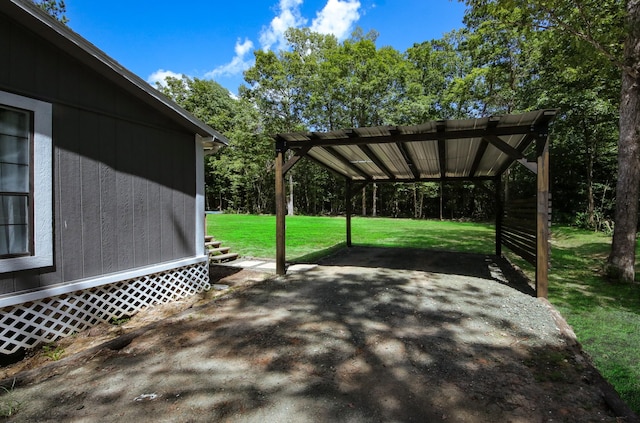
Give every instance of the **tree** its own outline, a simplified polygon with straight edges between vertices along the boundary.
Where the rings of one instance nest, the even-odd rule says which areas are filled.
[[[618,176],[616,186],[616,201],[615,226],[611,252],[607,264],[607,274],[617,280],[631,282],[635,277],[635,253],[638,218],[638,197],[640,190],[640,0],[627,0],[623,3],[615,0],[543,0],[532,2],[521,0],[467,0],[466,3],[474,8],[483,8],[497,6],[506,10],[517,8],[523,12],[519,25],[532,27],[537,30],[546,30],[555,29],[580,40],[591,47],[593,52],[602,56],[617,66],[621,75],[621,89],[619,114],[618,165]]]
[[[450,32],[444,35],[442,39],[417,43],[407,50],[406,57],[413,69],[410,75],[411,79],[409,92],[413,93],[415,89],[419,90],[417,96],[408,97],[410,104],[416,124],[435,119],[449,119],[463,116],[466,108],[465,94],[454,92],[453,87],[471,71],[472,66],[470,57],[462,51],[462,46],[469,31],[465,29]]]
[[[64,0],[33,0],[33,2],[46,12],[65,25],[68,21],[68,18],[66,16],[66,6]]]
[[[626,4],[627,17],[626,22],[627,35],[624,44],[624,50],[622,66],[622,83],[620,111],[620,136],[618,148],[618,181],[616,187],[616,205],[615,226],[611,253],[608,260],[607,271],[609,276],[622,281],[631,282],[635,280],[635,253],[638,218],[638,197],[640,185],[640,0],[628,0]]]
[[[182,78],[167,78],[165,86],[157,85],[158,89],[203,121],[226,135],[230,142],[229,146],[206,158],[205,165],[206,199],[208,208],[230,209],[239,212],[265,213],[271,210],[270,203],[272,180],[271,140],[260,130],[260,119],[253,105],[246,100],[233,98],[227,90],[214,81],[183,76]]]

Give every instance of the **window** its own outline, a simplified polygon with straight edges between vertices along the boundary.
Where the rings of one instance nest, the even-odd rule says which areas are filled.
[[[53,265],[52,176],[51,104],[36,100],[0,91],[0,272],[9,272]]]
[[[33,249],[33,245],[30,241],[29,227],[33,227],[30,210],[33,201],[30,188],[31,183],[31,154],[30,147],[32,143],[31,117],[32,113],[22,110],[16,110],[0,104],[0,258],[30,255]]]

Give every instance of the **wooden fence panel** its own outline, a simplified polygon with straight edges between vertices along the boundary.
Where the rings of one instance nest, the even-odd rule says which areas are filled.
[[[535,197],[521,199],[511,200],[504,205],[504,213],[502,219],[502,244],[531,264],[536,266],[536,253],[537,249],[536,240],[537,204]],[[551,206],[549,206],[549,221],[551,218]]]

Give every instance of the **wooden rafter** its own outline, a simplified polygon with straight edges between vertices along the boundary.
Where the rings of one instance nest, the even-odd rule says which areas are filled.
[[[438,136],[437,142],[438,148],[439,167],[440,173],[441,178],[444,179],[446,175],[447,164],[446,143],[443,134],[445,134],[446,128],[446,121],[438,121],[436,124],[436,129]]]
[[[531,143],[535,138],[534,134],[530,132],[531,133],[526,134],[517,149],[515,149],[517,152],[517,158],[510,156],[512,160],[518,162],[524,166],[535,174],[537,173],[537,167],[535,162],[529,162],[524,155],[524,151]],[[506,171],[512,163],[512,161],[507,161],[501,168],[497,169],[496,174],[500,175]],[[510,155],[506,153],[506,151],[505,154]]]
[[[349,160],[340,153],[335,149],[331,147],[325,147],[325,150],[344,165],[350,169],[364,178],[369,180],[369,176],[366,173],[356,166]]]
[[[537,165],[533,162],[529,162],[527,158],[524,156],[523,152],[511,146],[498,137],[491,135],[482,138],[506,154],[514,161],[518,162],[535,174],[537,171]],[[525,147],[529,144],[526,143],[520,143]]]
[[[487,140],[482,139],[479,147],[477,151],[471,168],[469,172],[469,177],[471,178],[475,177],[479,167],[486,152],[489,144]],[[501,118],[495,117],[491,117],[487,125],[487,130],[494,130],[497,126]]]
[[[291,157],[283,167],[283,174],[285,175],[301,158],[305,157],[310,150],[314,146],[310,141],[309,143],[296,151],[293,157]]]
[[[375,164],[380,168],[380,169],[389,179],[394,180],[395,176],[384,163],[383,161],[379,159],[377,155],[366,145],[360,145],[359,147],[366,156]]]
[[[399,142],[396,144],[404,160],[411,172],[415,179],[419,179],[420,175],[415,165],[415,161],[413,159],[411,155],[403,143]]]
[[[480,145],[476,154],[468,175],[470,179],[475,177],[480,164],[489,144],[486,140],[482,139]]]

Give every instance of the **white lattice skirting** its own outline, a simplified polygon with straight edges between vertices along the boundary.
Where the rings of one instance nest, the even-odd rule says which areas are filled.
[[[210,288],[207,261],[171,270],[75,292],[46,298],[36,301],[9,306],[0,310],[0,354],[12,354],[23,348],[30,348],[42,342],[52,342],[64,336],[80,331],[111,319],[131,315],[146,307],[169,302],[184,298]]]

